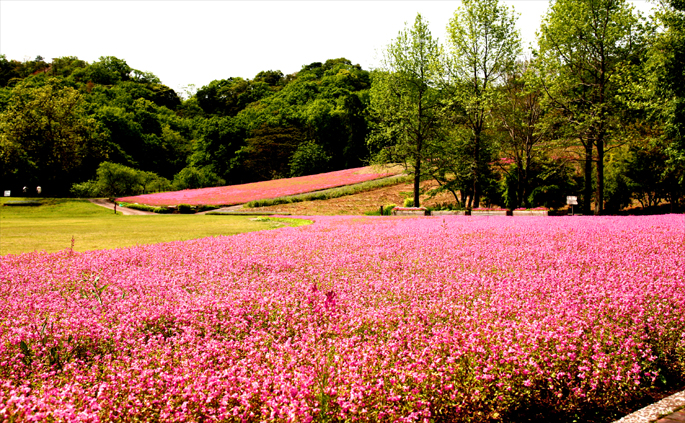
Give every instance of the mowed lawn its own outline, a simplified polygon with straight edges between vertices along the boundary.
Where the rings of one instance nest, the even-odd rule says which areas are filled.
[[[244,216],[188,215],[153,215],[131,216],[116,215],[110,210],[93,204],[86,200],[62,199],[40,199],[41,206],[5,206],[7,202],[34,200],[15,198],[1,198],[0,203],[0,255],[39,251],[53,252],[71,248],[73,237],[75,251],[118,248],[144,244],[175,241],[234,234],[271,229],[286,225],[293,226],[310,223],[308,221],[293,219],[256,218]]]

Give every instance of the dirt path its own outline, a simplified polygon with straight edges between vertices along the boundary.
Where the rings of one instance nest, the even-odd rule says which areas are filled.
[[[210,210],[206,211],[197,213],[195,214],[201,215],[206,214],[210,212],[223,212],[238,211],[242,209],[244,205],[243,204],[239,204],[239,205],[230,206],[217,209],[213,210]]]
[[[124,215],[155,215],[155,213],[146,211],[117,206],[116,209],[117,212],[121,212]],[[96,205],[104,207],[114,211],[114,204],[105,199],[89,199],[90,202]]]

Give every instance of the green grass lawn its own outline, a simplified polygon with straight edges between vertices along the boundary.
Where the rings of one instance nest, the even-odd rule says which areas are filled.
[[[125,216],[83,200],[65,199],[40,199],[41,206],[6,206],[6,202],[33,201],[35,199],[7,198],[2,197],[0,201],[0,255],[37,251],[53,252],[70,248],[73,236],[75,251],[116,248],[137,245],[199,238],[271,229],[285,225],[292,226],[300,226],[311,222],[303,220],[280,218],[257,218],[245,216],[187,215],[159,215]]]

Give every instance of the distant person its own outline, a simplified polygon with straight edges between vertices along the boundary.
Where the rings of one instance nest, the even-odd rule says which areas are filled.
[[[37,186],[36,189],[37,194],[40,195],[42,191],[42,188],[39,186]]]
[[[23,189],[23,194],[27,194],[27,186],[24,186]]]

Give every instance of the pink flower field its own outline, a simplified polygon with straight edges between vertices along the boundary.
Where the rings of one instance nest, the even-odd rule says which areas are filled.
[[[363,168],[357,168],[301,177],[274,180],[238,185],[177,191],[118,198],[117,201],[143,204],[153,206],[163,206],[183,204],[194,205],[231,205],[247,203],[251,201],[274,198],[305,193],[368,181],[398,174],[395,172],[374,172],[368,167]]]
[[[377,217],[316,217],[313,225],[224,237],[82,253],[34,253],[0,257],[0,421],[306,422],[310,421],[453,422],[525,421],[522,416],[547,416],[540,421],[590,421],[599,412],[607,422],[663,380],[684,380],[685,368],[685,218],[681,215],[649,217],[443,217],[407,218]]]

